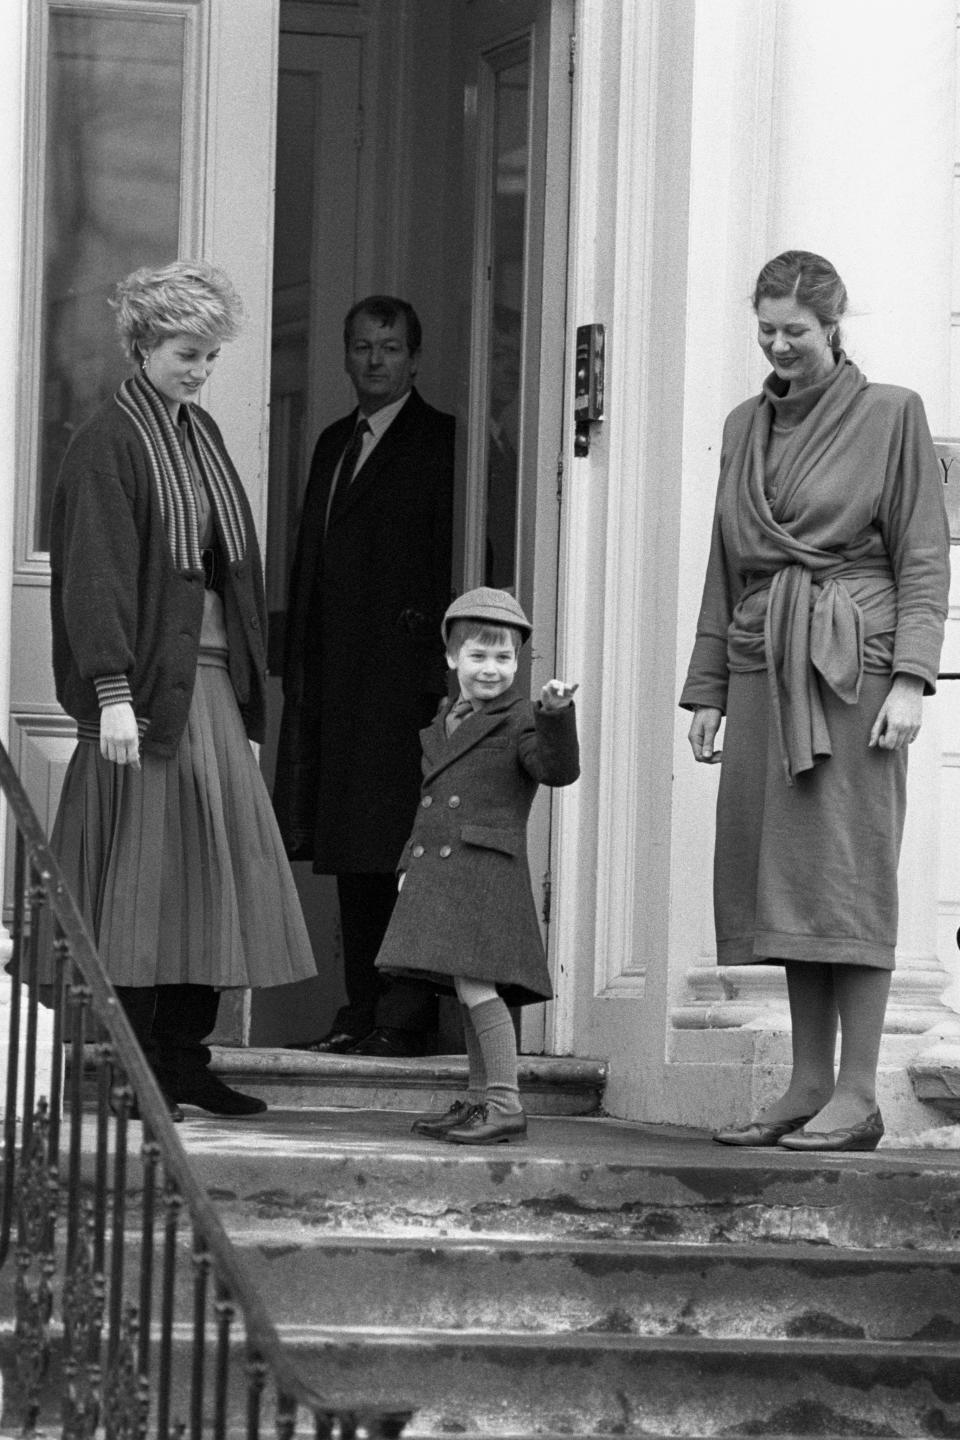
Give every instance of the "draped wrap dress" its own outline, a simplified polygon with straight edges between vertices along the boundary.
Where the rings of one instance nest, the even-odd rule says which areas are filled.
[[[694,648],[680,705],[717,707],[726,715],[715,849],[714,902],[719,964],[802,960],[893,968],[897,931],[897,869],[904,817],[907,752],[868,747],[868,736],[896,672],[920,677],[927,695],[935,686],[948,599],[949,547],[940,471],[919,395],[899,387],[871,384],[842,354],[829,378],[793,397],[770,375],[761,394],[733,410],[725,425],[712,540]]]

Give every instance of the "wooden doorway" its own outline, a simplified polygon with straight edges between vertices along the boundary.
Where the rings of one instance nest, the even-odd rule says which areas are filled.
[[[569,52],[574,0],[412,0],[409,5],[373,4],[348,14],[342,6],[287,0],[281,7],[268,570],[272,633],[279,639],[296,519],[310,455],[319,430],[354,404],[342,372],[340,324],[348,306],[363,293],[392,292],[412,301],[424,322],[425,341],[418,384],[429,402],[457,415],[457,483],[453,581],[456,591],[489,582],[514,590],[535,620],[536,638],[523,680],[537,689],[554,671],[559,520],[558,468],[563,429],[570,101]],[[255,995],[251,1040],[262,1045],[323,1032],[341,1000],[334,882],[295,866],[317,956],[318,981],[290,991]],[[549,904],[550,804],[545,793],[531,822],[531,855],[535,888]],[[545,1033],[542,1010],[523,1033],[526,1049],[541,1049]],[[274,734],[280,711],[279,679],[274,679]],[[269,779],[273,747],[268,745],[263,762]]]

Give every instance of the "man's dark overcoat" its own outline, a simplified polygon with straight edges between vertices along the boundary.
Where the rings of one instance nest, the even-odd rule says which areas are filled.
[[[398,868],[406,875],[377,960],[378,969],[411,978],[430,979],[449,989],[455,975],[491,981],[510,1006],[548,1000],[552,991],[533,895],[527,856],[526,824],[538,785],[563,786],[579,776],[579,754],[574,706],[548,712],[511,689],[469,718],[447,739],[444,722],[450,703],[445,701],[432,725],[422,731],[423,771],[420,804]]]
[[[454,419],[426,404],[415,388],[336,506],[324,540],[324,525],[335,469],[356,424],[357,411],[327,428],[317,440],[304,501],[291,583],[285,642],[284,697],[274,799],[281,830],[291,858],[311,859],[318,874],[392,872],[408,833],[419,791],[420,732],[448,688],[440,625],[450,597]]]

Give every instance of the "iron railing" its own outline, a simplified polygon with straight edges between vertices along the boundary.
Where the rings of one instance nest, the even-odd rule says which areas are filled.
[[[346,1411],[326,1403],[301,1373],[278,1333],[191,1164],[161,1095],[5,749],[0,745],[0,782],[15,824],[11,976],[0,1204],[0,1360],[4,1390],[0,1434],[61,1435],[66,1440],[207,1440],[257,1440],[272,1428],[278,1439],[353,1440],[401,1435],[410,1412],[365,1406]],[[34,979],[47,944],[53,947],[54,983],[41,997]],[[134,1096],[142,1117],[139,1179],[129,1126]],[[39,1044],[41,1003],[52,1008],[52,1047]]]

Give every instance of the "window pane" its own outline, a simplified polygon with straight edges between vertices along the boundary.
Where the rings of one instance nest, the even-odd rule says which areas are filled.
[[[524,59],[497,71],[495,89],[494,157],[492,223],[493,248],[491,274],[493,298],[489,364],[486,546],[485,583],[501,588],[516,587],[516,546],[521,360],[521,318],[523,310],[524,248],[527,201],[527,176],[529,141],[529,63]]]
[[[74,431],[130,370],[117,343],[113,312],[106,303],[116,281],[136,267],[175,258],[178,252],[185,22],[183,16],[57,11],[50,14],[47,86],[39,478],[35,546],[46,550],[50,502],[62,456]]]

